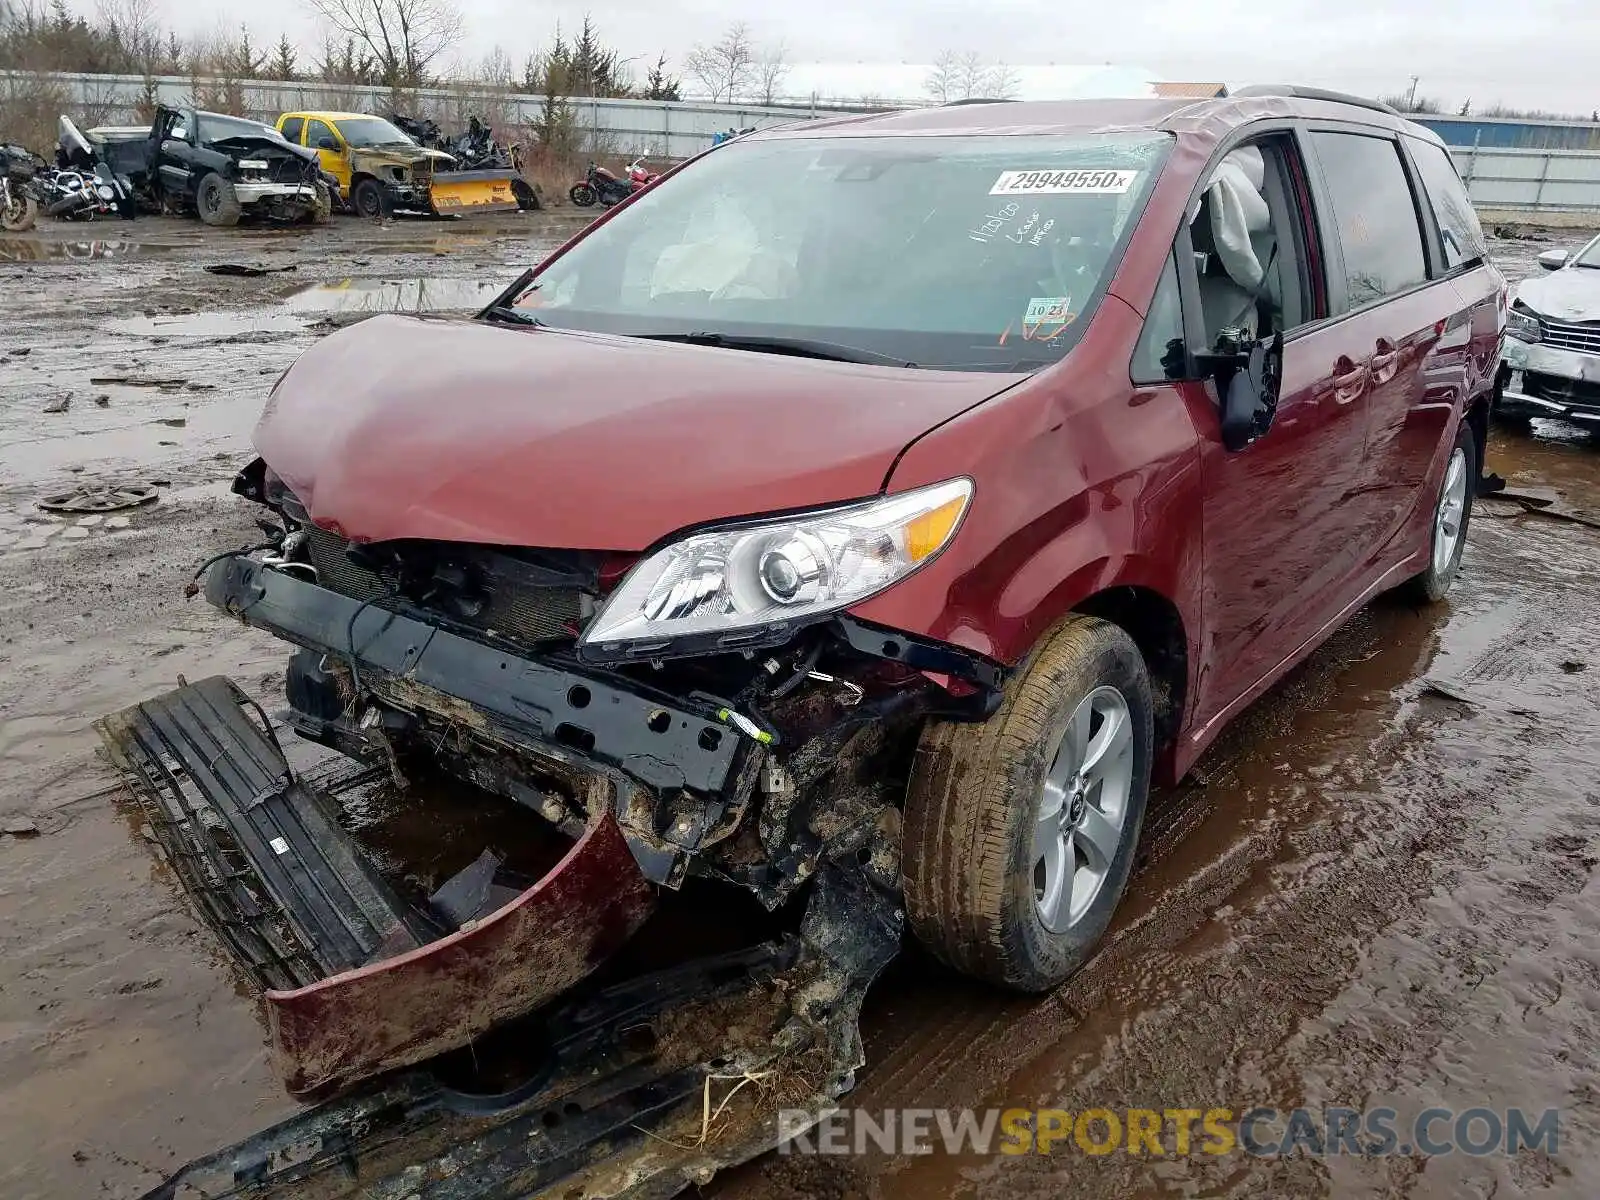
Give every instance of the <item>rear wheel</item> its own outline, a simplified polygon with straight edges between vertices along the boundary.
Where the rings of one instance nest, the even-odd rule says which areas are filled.
[[[242,208],[233,185],[219,174],[211,172],[202,179],[196,193],[196,206],[198,214],[204,223],[214,226],[236,226],[242,216]]]
[[[1433,604],[1445,598],[1458,572],[1465,544],[1475,482],[1478,478],[1480,449],[1470,425],[1463,419],[1445,467],[1435,502],[1427,568],[1403,585],[1412,600]]]
[[[1024,991],[1043,991],[1065,980],[1087,960],[1108,925],[1128,880],[1147,802],[1153,745],[1153,704],[1149,674],[1137,647],[1121,628],[1096,618],[1074,615],[1053,633],[1011,685],[998,712],[983,724],[934,722],[925,730],[914,765],[905,808],[905,895],[911,927],[931,952],[966,974]]]
[[[569,194],[572,203],[580,207],[587,207],[592,206],[599,200],[595,189],[587,184],[577,184],[570,189]]]
[[[376,179],[368,178],[357,183],[352,193],[352,207],[359,216],[375,219],[389,215],[389,206],[387,197],[380,183]]]

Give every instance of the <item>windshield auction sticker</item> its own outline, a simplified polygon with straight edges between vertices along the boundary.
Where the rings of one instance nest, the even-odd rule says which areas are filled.
[[[989,195],[1042,194],[1123,194],[1129,191],[1140,173],[1136,170],[1096,169],[1040,171],[1016,170],[1003,172],[990,190]]]

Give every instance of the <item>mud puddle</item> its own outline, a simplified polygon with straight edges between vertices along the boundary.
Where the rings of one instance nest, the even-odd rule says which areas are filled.
[[[512,280],[514,276],[484,282],[472,279],[446,278],[379,279],[349,279],[338,282],[318,284],[296,293],[285,301],[285,307],[295,312],[318,313],[436,312],[479,310],[497,297]]]
[[[112,334],[150,338],[196,338],[219,339],[274,333],[300,333],[315,323],[318,317],[333,314],[424,313],[469,312],[481,309],[504,290],[511,278],[482,282],[471,279],[418,277],[409,279],[357,278],[313,284],[295,292],[271,308],[140,315],[111,319],[103,327]]]
[[[180,249],[178,245],[113,238],[74,240],[50,240],[14,237],[0,237],[0,263],[9,262],[95,261],[109,259],[135,259],[174,253]]]

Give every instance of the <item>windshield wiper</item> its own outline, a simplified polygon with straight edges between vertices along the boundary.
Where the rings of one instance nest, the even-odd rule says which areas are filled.
[[[519,310],[507,304],[497,304],[486,309],[482,315],[484,319],[520,325],[548,328],[547,324],[536,316]]]
[[[791,355],[829,361],[913,368],[918,364],[900,358],[853,346],[822,340],[774,335],[744,335],[705,331],[683,333],[633,334],[642,339]]]

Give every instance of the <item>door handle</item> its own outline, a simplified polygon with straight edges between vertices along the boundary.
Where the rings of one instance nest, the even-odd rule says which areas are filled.
[[[1399,351],[1395,343],[1388,339],[1380,337],[1376,345],[1376,351],[1368,363],[1375,384],[1381,386],[1390,382],[1398,371]]]
[[[1331,383],[1335,402],[1341,405],[1347,405],[1358,399],[1364,390],[1369,373],[1367,365],[1354,363],[1348,356],[1341,356],[1334,365]]]

